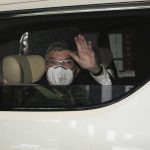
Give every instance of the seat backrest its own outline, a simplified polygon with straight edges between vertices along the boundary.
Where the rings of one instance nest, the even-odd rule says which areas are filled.
[[[33,83],[39,80],[43,75],[45,71],[45,62],[43,57],[38,55],[30,55],[26,56],[22,55],[21,56],[15,55],[11,55],[13,56],[7,56],[3,59],[2,64],[2,73],[5,81],[7,81],[4,83],[17,84],[21,83],[28,84]]]
[[[99,47],[98,52],[98,56],[97,56],[100,61],[98,62],[101,63],[106,69],[107,67],[107,70],[111,75],[115,81],[118,80],[118,76],[116,67],[113,60],[113,56],[112,52],[109,48],[105,47]]]
[[[105,68],[108,68],[112,62],[113,60],[113,55],[110,49],[108,48],[103,47],[99,47],[98,51],[99,50],[100,59],[100,63],[104,65]]]

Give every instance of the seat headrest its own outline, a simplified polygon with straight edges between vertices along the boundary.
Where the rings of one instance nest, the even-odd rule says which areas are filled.
[[[22,56],[15,55],[11,55],[13,56],[7,56],[3,59],[2,64],[2,72],[3,76],[7,83],[23,83],[28,84],[33,83],[39,80],[43,75],[45,71],[45,62],[43,57],[38,55],[30,55],[26,56],[20,55]]]
[[[113,55],[110,49],[108,48],[103,47],[99,47],[100,59],[100,63],[103,64],[105,68],[108,68],[111,63],[112,63],[113,59]]]

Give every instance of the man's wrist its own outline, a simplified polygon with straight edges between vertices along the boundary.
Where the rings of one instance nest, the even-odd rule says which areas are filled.
[[[97,76],[101,75],[102,71],[103,71],[103,67],[100,65],[98,65],[98,69],[97,70],[99,71],[93,71],[95,72],[91,71],[90,72],[93,76]]]

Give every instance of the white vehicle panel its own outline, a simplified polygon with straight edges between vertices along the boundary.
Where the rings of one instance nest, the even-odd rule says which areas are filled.
[[[7,0],[3,1],[5,0],[0,0],[0,11],[7,11],[18,10],[27,9],[44,8],[58,7],[67,6],[73,6],[84,5],[95,4],[99,4],[116,3],[122,3],[139,2],[145,2],[149,0],[91,0],[93,1],[89,0],[59,0],[60,1],[52,0]]]
[[[149,115],[150,113],[150,104],[149,97],[150,85],[150,81],[148,83],[131,95],[121,101],[109,106],[101,108],[91,110],[77,111],[43,112],[8,112],[0,111],[0,145],[2,150],[68,150],[78,150],[76,149],[85,150],[126,150],[149,150],[150,145],[149,141],[150,137],[150,129],[149,131],[150,123]]]

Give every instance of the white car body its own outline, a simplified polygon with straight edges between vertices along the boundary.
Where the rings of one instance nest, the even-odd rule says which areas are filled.
[[[0,149],[3,150],[150,150],[150,141],[149,143],[150,136],[150,116],[150,102],[149,98],[150,92],[150,81],[144,85],[133,93],[120,101],[115,103],[111,105],[100,108],[86,110],[72,111],[54,111],[50,112],[46,111],[45,112],[9,111],[0,111]],[[138,2],[143,2],[139,0],[81,0],[70,1],[62,0],[58,1],[54,0],[45,0],[41,1],[37,0],[32,1],[30,0],[20,0],[18,3],[18,0],[6,0],[4,1],[0,0],[0,12],[10,12],[16,10],[41,8],[45,8],[82,5],[99,4],[122,3]]]
[[[0,148],[4,150],[27,150],[47,150],[52,149],[63,150],[70,149],[74,150],[78,149],[97,150],[101,149],[106,150],[148,150],[150,146],[149,140],[150,138],[149,129],[150,123],[149,119],[150,107],[149,94],[150,88],[150,84],[149,82],[134,93],[123,100],[109,106],[97,109],[80,111],[41,112],[0,112]]]
[[[7,11],[16,10],[29,9],[42,8],[46,8],[50,7],[51,8],[55,7],[70,6],[88,5],[91,4],[109,4],[122,3],[139,2],[144,2],[140,0],[91,0],[93,1],[89,0],[81,0],[83,1],[77,0],[62,0],[58,1],[52,0],[4,0],[6,1],[0,0],[0,11]],[[146,3],[146,0],[145,1]]]

